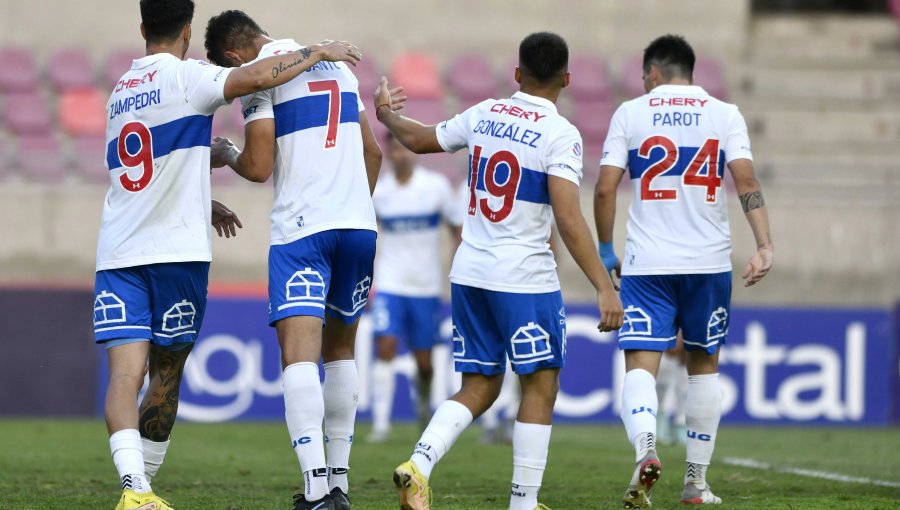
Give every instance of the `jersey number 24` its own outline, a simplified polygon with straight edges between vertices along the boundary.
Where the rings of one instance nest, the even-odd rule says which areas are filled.
[[[645,201],[664,200],[677,200],[677,189],[655,188],[651,187],[653,179],[665,173],[675,166],[679,159],[679,150],[675,143],[668,137],[657,135],[647,138],[641,145],[637,154],[642,158],[649,158],[652,150],[658,146],[666,150],[663,157],[648,167],[641,177],[641,199]],[[718,175],[719,151],[719,140],[710,138],[706,140],[691,160],[683,176],[683,185],[700,186],[706,188],[706,203],[713,203],[717,202],[717,192],[721,185],[721,179]],[[699,174],[703,167],[708,168],[705,175]]]

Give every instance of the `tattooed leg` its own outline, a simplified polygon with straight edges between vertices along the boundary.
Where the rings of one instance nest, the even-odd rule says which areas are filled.
[[[141,436],[156,442],[166,441],[169,437],[175,421],[178,405],[179,391],[185,363],[193,346],[189,346],[177,351],[167,350],[154,345],[150,349],[149,374],[149,386],[139,408],[139,429]]]

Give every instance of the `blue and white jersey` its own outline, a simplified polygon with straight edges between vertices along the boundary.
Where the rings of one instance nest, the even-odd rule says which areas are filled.
[[[576,128],[558,113],[555,105],[546,99],[518,92],[508,99],[486,100],[436,127],[437,139],[445,151],[452,152],[468,146],[470,163],[467,211],[463,224],[462,241],[454,259],[450,277],[452,283],[496,291],[518,293],[545,293],[560,290],[555,261],[548,243],[551,227],[551,211],[548,184],[549,176],[561,177],[579,185],[582,175],[582,148],[580,135]]]
[[[626,244],[622,266],[622,275],[675,274],[705,274],[731,271],[731,240],[722,180],[726,163],[743,158],[752,159],[746,124],[737,107],[709,96],[701,87],[685,85],[661,85],[645,95],[622,104],[614,114],[604,146],[601,164],[627,169],[635,196],[629,210]]]
[[[106,164],[112,182],[104,203],[97,253],[97,271],[159,263],[211,260],[211,242],[210,151],[212,116],[217,108],[227,103],[224,97],[224,84],[230,70],[194,60],[183,61],[168,53],[159,53],[137,59],[116,85],[107,105]]]
[[[398,295],[414,297],[431,297],[440,295],[444,275],[440,245],[440,229],[443,222],[452,223],[457,216],[455,209],[462,208],[448,180],[441,174],[420,167],[415,169],[407,183],[399,183],[393,171],[382,173],[373,196],[374,205],[380,228],[378,254],[376,258],[374,282],[378,290]]]
[[[275,197],[271,215],[271,245],[286,244],[318,232],[337,229],[356,229],[377,230],[375,215],[368,186],[359,119],[364,108],[358,93],[358,82],[345,63],[322,61],[284,85],[241,98],[245,125],[259,119],[275,119],[276,147],[274,174]],[[256,60],[299,50],[303,47],[290,39],[273,41],[263,46]]]

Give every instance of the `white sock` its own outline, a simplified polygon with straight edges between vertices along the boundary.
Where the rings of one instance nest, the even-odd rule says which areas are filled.
[[[537,498],[546,466],[552,425],[546,425],[527,423],[516,421],[513,430],[513,465],[512,486],[509,510],[534,510],[538,504]]]
[[[677,427],[686,427],[686,419],[685,413],[688,383],[688,375],[684,365],[679,364],[678,370],[675,379],[675,385],[673,395],[674,396],[672,410],[673,425]]]
[[[146,493],[152,491],[149,481],[145,478],[143,452],[140,434],[137,429],[125,429],[113,433],[109,438],[110,447],[113,460],[121,480],[123,489],[129,489],[139,493]]]
[[[665,414],[672,415],[672,410],[665,405],[668,403],[667,397],[674,388],[677,371],[680,366],[676,359],[664,353],[661,358],[659,367],[656,377],[656,390],[660,409],[659,416]]]
[[[434,467],[452,446],[460,435],[474,419],[470,410],[462,404],[453,400],[446,400],[437,409],[428,425],[418,441],[410,458],[416,465],[425,478],[429,478]]]
[[[386,431],[390,429],[390,417],[392,409],[396,383],[396,379],[392,362],[377,359],[374,364],[372,371],[372,405],[373,427],[374,431]]]
[[[145,476],[149,483],[157,473],[164,460],[171,439],[161,442],[156,442],[142,437],[143,456]]]
[[[685,483],[693,483],[701,488],[706,485],[705,476],[707,467],[710,463],[714,449],[717,430],[721,415],[721,394],[718,382],[718,374],[706,374],[689,376],[688,389],[686,403],[687,440],[686,449],[686,459],[688,466],[685,478]]]
[[[641,460],[650,449],[655,449],[656,417],[658,402],[654,377],[648,371],[641,369],[635,369],[626,373],[624,378],[621,416],[630,442],[634,445],[636,453],[636,461]]]
[[[329,489],[340,488],[346,495],[348,492],[348,480],[349,460],[353,437],[359,390],[359,384],[357,370],[354,360],[340,360],[324,364],[325,376],[323,391],[325,406],[324,426],[327,453],[328,481]]]
[[[323,440],[322,425],[324,417],[324,404],[322,390],[319,379],[318,366],[310,362],[299,362],[286,367],[283,374],[283,379],[285,406],[285,417],[292,444],[302,469],[305,486],[305,496],[308,501],[314,501],[323,498],[328,492],[327,472]]]

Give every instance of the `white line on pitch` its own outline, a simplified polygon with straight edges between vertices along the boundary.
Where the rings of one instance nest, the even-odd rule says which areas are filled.
[[[785,473],[834,481],[875,485],[896,488],[900,488],[900,482],[873,479],[864,477],[858,477],[823,471],[799,468],[788,466],[779,466],[750,459],[730,457],[725,457],[721,461],[729,465],[768,470]]]

